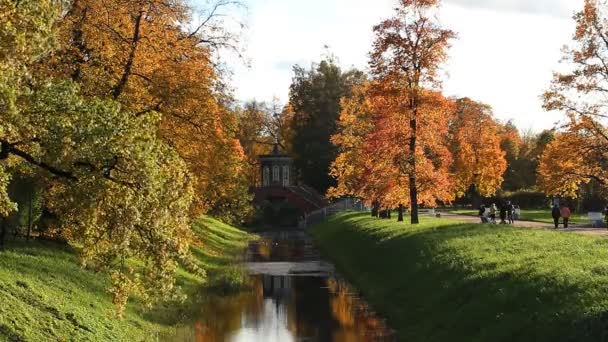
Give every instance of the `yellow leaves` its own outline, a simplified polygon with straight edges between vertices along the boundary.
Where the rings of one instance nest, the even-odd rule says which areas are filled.
[[[605,137],[606,127],[588,118],[583,118],[571,121],[566,130],[556,135],[554,141],[548,145],[541,159],[538,171],[539,177],[539,185],[547,194],[566,196],[576,198],[581,184],[595,180],[605,186],[608,179],[608,171],[605,166],[606,157],[608,157],[608,141]]]
[[[42,72],[57,77],[69,77],[79,82],[85,95],[102,97],[113,96],[128,110],[139,116],[148,116],[155,112],[162,113],[162,121],[158,132],[167,143],[173,147],[186,162],[196,189],[197,198],[191,213],[199,214],[224,205],[226,201],[231,201],[230,196],[247,196],[245,161],[242,148],[235,139],[237,121],[235,115],[227,107],[228,97],[221,89],[221,78],[213,62],[210,49],[200,43],[202,31],[192,34],[185,32],[179,24],[190,21],[191,8],[180,1],[140,0],[76,0],[59,26],[62,48],[40,67]],[[245,199],[238,205],[229,210],[247,212]]]
[[[492,116],[490,107],[466,98],[458,100],[458,114],[454,126],[454,144],[452,148],[455,161],[454,166],[458,197],[464,195],[471,185],[475,185],[482,196],[491,196],[500,188],[507,165],[505,158],[505,153],[501,148],[500,127]]]
[[[10,176],[6,172],[3,166],[0,163],[0,218],[8,217],[11,212],[17,209],[16,205],[9,197],[7,190],[8,185],[10,180]]]
[[[332,138],[332,142],[339,147],[340,153],[332,165],[331,174],[338,182],[337,187],[330,189],[329,196],[335,197],[350,195],[361,197],[369,201],[375,201],[388,208],[409,204],[409,159],[408,144],[411,133],[407,111],[402,105],[409,102],[403,92],[398,99],[387,95],[392,86],[388,86],[384,83],[370,83],[354,89],[352,96],[342,100],[342,111],[339,122],[339,133]],[[418,144],[414,158],[417,160],[417,176],[420,203],[434,205],[437,200],[448,201],[453,200],[453,181],[448,171],[453,159],[447,147],[448,125],[454,113],[454,104],[437,92],[423,91],[420,95],[418,138]]]

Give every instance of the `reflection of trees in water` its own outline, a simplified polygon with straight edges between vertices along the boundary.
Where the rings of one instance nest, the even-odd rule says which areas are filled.
[[[367,306],[357,297],[353,295],[352,290],[347,284],[334,278],[296,277],[274,276],[265,275],[251,277],[251,289],[237,294],[213,298],[209,300],[202,310],[203,319],[194,326],[197,341],[221,341],[246,328],[255,328],[263,336],[274,332],[269,330],[278,328],[270,323],[277,322],[283,332],[289,331],[292,336],[305,339],[342,342],[389,340],[387,330],[383,323],[374,317]]]
[[[260,261],[264,262],[269,261],[300,261],[304,258],[307,245],[305,239],[294,238],[292,233],[285,232],[281,233],[276,233],[261,239],[251,244],[250,247],[255,257],[253,261]]]
[[[328,289],[331,294],[331,309],[334,319],[340,324],[340,329],[336,329],[333,336],[333,341],[337,342],[356,341],[366,341],[380,339],[389,335],[386,326],[371,313],[369,307],[360,300],[357,296],[353,294],[352,288],[344,282],[334,278],[327,278],[327,285]]]
[[[250,290],[241,292],[237,294],[210,298],[202,309],[202,319],[194,325],[196,341],[221,341],[231,333],[237,331],[242,328],[242,316],[245,315],[254,319],[261,319],[264,305],[264,291],[261,277],[252,277],[250,283]]]

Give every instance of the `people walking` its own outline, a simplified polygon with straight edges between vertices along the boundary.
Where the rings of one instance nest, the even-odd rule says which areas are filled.
[[[495,224],[496,222],[496,216],[497,208],[495,204],[493,203],[490,208],[490,217],[491,223]]]
[[[514,212],[514,208],[513,204],[509,201],[508,200],[506,209],[507,211],[507,219],[509,224],[513,225],[514,223],[514,217],[513,219]]]
[[[485,215],[486,209],[485,204],[481,204],[479,208],[479,210],[478,215],[481,221],[481,223],[487,223],[487,219]]]
[[[564,228],[568,228],[568,224],[570,216],[571,216],[571,212],[568,206],[563,205],[560,211],[561,218],[563,219],[564,227]]]
[[[552,209],[552,216],[554,221],[555,227],[555,229],[558,229],[559,225],[559,220],[561,216],[561,212],[559,207],[556,203]]]
[[[507,224],[506,220],[507,216],[507,205],[503,203],[503,205],[502,203],[499,210],[500,214],[500,224]]]
[[[521,215],[521,210],[519,206],[520,205],[514,205],[513,216],[513,220],[519,220]]]

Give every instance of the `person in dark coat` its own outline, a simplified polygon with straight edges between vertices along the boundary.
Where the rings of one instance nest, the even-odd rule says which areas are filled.
[[[513,223],[514,225],[514,220],[513,216],[514,212],[514,208],[513,204],[509,201],[508,200],[506,209],[507,211],[507,215],[508,223],[512,225]]]
[[[478,215],[481,221],[481,223],[486,223],[487,219],[486,220],[485,213],[486,209],[485,204],[481,204],[479,208]]]
[[[561,216],[561,212],[559,206],[556,204],[555,204],[552,210],[552,216],[554,220],[555,228],[557,229],[559,225],[559,220]]]
[[[502,203],[500,207],[500,220],[501,220],[500,224],[506,224],[507,222],[506,223],[507,212],[507,208],[506,204]]]

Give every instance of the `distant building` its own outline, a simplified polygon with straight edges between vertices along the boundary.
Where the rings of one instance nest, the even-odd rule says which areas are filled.
[[[287,187],[295,184],[294,176],[295,174],[293,167],[293,159],[287,155],[279,153],[278,144],[274,144],[273,154],[259,156],[262,185],[262,187],[280,186]]]
[[[297,208],[296,219],[304,215],[325,207],[327,203],[323,196],[311,188],[298,182],[297,175],[297,170],[294,168],[293,159],[289,156],[280,152],[276,143],[271,154],[259,156],[261,180],[260,186],[254,189],[254,205],[274,208],[279,216],[278,212],[288,206],[293,208]]]

